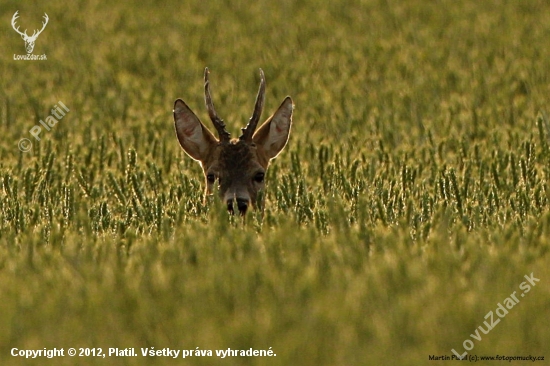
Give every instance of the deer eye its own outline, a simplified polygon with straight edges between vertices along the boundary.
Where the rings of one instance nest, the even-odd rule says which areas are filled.
[[[209,174],[207,174],[207,179],[208,183],[213,184],[215,182],[216,178],[215,174],[211,173]]]
[[[264,181],[265,175],[263,172],[259,172],[257,173],[256,173],[254,177],[254,181],[258,183],[262,183]]]

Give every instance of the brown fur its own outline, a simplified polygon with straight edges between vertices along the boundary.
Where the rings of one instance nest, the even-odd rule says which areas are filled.
[[[181,99],[176,100],[174,107],[174,117],[176,133],[181,146],[191,157],[201,163],[206,181],[206,194],[212,194],[217,184],[221,198],[228,203],[228,210],[233,211],[233,202],[237,201],[240,213],[244,214],[248,205],[256,206],[257,194],[264,186],[264,177],[270,161],[277,156],[286,144],[290,133],[293,105],[291,98],[287,97],[272,117],[267,120],[254,134],[251,140],[243,138],[224,142],[217,139],[213,135]]]

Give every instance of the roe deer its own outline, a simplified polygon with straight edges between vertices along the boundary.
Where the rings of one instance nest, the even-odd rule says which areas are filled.
[[[192,158],[200,162],[206,181],[206,195],[212,194],[217,183],[222,201],[226,203],[228,211],[233,215],[235,201],[240,215],[245,214],[249,206],[255,207],[258,193],[264,186],[264,179],[270,160],[276,157],[286,145],[289,135],[292,121],[293,103],[291,98],[287,96],[274,114],[264,122],[255,133],[263,108],[265,96],[265,79],[263,71],[260,69],[261,80],[253,114],[246,127],[241,129],[242,135],[237,139],[231,139],[223,121],[216,113],[211,97],[208,77],[209,71],[206,67],[204,76],[205,82],[204,87],[205,101],[209,116],[217,132],[219,139],[215,138],[208,128],[204,125],[183,100],[179,99],[175,101],[173,113],[177,138],[184,151]]]

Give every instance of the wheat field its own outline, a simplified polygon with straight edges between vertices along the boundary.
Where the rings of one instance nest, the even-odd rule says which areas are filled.
[[[439,357],[467,352],[466,359],[484,364],[528,364],[518,360],[483,361],[481,357],[543,356],[534,365],[549,363],[550,353],[550,8],[545,1],[495,0],[442,0],[434,1],[352,0],[345,2],[300,1],[155,1],[114,3],[86,0],[70,2],[1,0],[0,80],[0,365],[434,365]],[[264,210],[249,212],[244,220],[228,214],[220,200],[203,201],[204,180],[200,166],[182,151],[175,136],[172,114],[174,100],[181,97],[209,127],[203,97],[203,68],[208,67],[217,111],[235,136],[251,115],[262,67],[267,81],[265,120],[289,94],[295,102],[292,131],[288,145],[267,171]],[[36,41],[33,53],[48,59],[32,62],[16,58],[26,54],[24,42],[9,23],[17,10],[20,29],[40,29],[45,12],[50,20]],[[63,355],[44,357],[52,349],[63,350]]]

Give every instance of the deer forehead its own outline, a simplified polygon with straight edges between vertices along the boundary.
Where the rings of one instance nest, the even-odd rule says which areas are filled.
[[[210,158],[203,168],[207,172],[211,170],[221,175],[238,177],[253,174],[260,169],[266,169],[268,165],[263,162],[267,159],[262,159],[261,153],[254,144],[249,144],[239,140],[234,140],[227,144],[220,144],[215,146]]]

